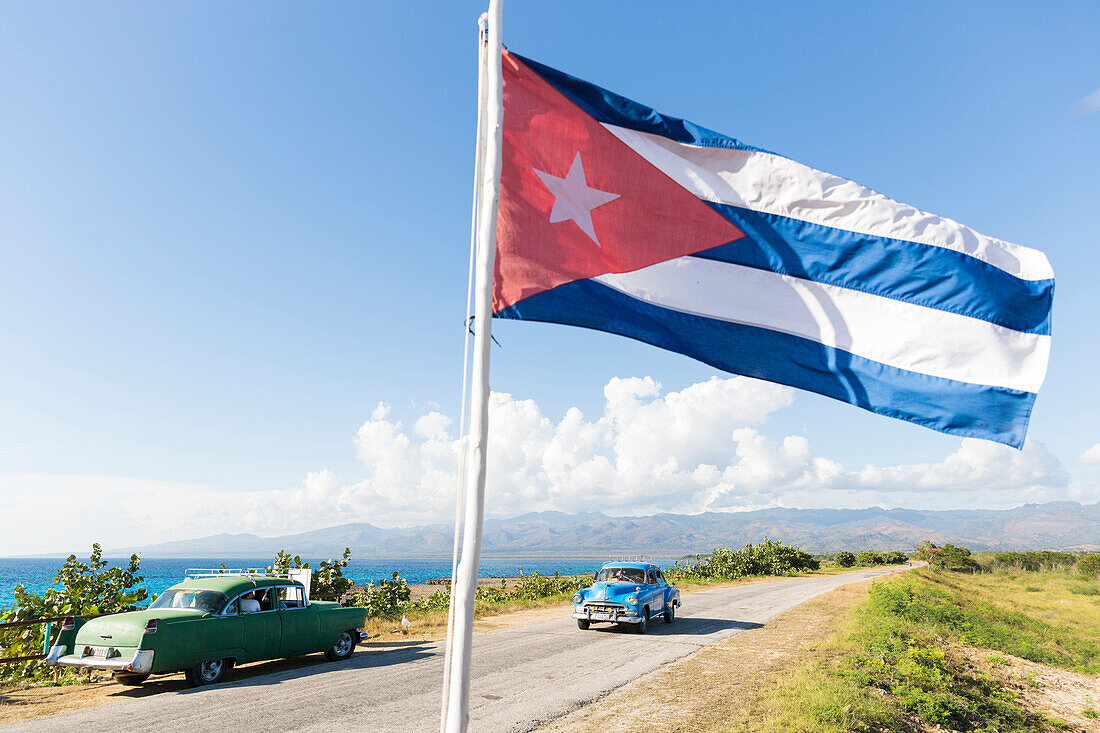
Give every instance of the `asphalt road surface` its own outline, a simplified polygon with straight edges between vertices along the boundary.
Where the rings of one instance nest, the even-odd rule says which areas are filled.
[[[755,627],[813,597],[844,584],[896,571],[874,569],[844,575],[796,578],[686,594],[673,625],[653,621],[644,636],[601,623],[581,632],[570,617],[477,634],[474,641],[470,731],[527,731],[595,699],[620,686],[703,647]],[[6,731],[154,731],[161,732],[247,731],[253,733],[296,731],[368,730],[407,733],[438,731],[441,690],[443,643],[435,642],[377,649],[370,643],[347,662],[306,665],[204,688],[162,692],[12,725]]]

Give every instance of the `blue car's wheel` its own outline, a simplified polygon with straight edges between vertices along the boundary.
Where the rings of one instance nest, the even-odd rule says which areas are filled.
[[[641,610],[641,619],[635,626],[636,633],[643,634],[646,632],[648,626],[649,612],[648,605]]]
[[[590,621],[586,619],[578,619],[577,624],[580,630],[588,630],[590,627]]]
[[[666,624],[670,624],[674,622],[675,618],[675,606],[676,605],[672,604],[667,607],[668,609],[663,615]]]

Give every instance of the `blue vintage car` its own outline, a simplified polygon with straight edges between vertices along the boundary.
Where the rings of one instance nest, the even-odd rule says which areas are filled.
[[[591,587],[579,591],[573,598],[574,610],[572,617],[576,619],[580,629],[587,630],[593,622],[608,622],[633,625],[636,632],[644,634],[650,620],[660,616],[668,623],[673,623],[677,607],[681,605],[679,589],[669,584],[658,566],[647,562],[608,562],[603,565]]]

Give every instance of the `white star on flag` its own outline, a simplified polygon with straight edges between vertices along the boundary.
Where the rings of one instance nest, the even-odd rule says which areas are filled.
[[[601,247],[594,231],[591,215],[593,209],[617,199],[621,195],[602,191],[589,187],[586,182],[580,153],[578,152],[565,178],[561,178],[532,168],[556,199],[550,215],[550,223],[573,220],[591,240]]]

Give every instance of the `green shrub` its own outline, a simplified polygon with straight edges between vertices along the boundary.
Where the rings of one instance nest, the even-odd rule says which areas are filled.
[[[885,558],[883,554],[876,551],[868,550],[863,550],[856,557],[856,565],[864,567],[879,565],[885,564]]]
[[[767,539],[756,545],[748,544],[737,552],[722,548],[714,550],[712,554],[695,562],[678,560],[665,575],[671,581],[700,580],[729,580],[751,576],[777,576],[790,575],[808,570],[817,570],[821,564],[808,553],[780,542]]]
[[[1090,578],[1094,578],[1100,575],[1100,552],[1083,555],[1077,563],[1077,571],[1081,574]]]
[[[996,553],[993,557],[993,568],[1035,572],[1044,570],[1067,569],[1073,567],[1078,561],[1077,556],[1067,552],[1045,551],[1027,551],[1025,552],[1006,552]]]
[[[146,589],[134,587],[142,583],[139,555],[132,555],[125,566],[109,567],[108,561],[103,559],[101,547],[97,542],[93,547],[87,563],[79,562],[75,555],[69,555],[55,576],[52,582],[62,585],[62,589],[49,588],[41,595],[27,591],[23,584],[14,588],[15,603],[12,607],[0,610],[0,621],[11,622],[53,617],[111,613],[132,610],[148,598]],[[28,625],[0,631],[0,656],[27,656],[41,653],[43,649],[45,625]],[[0,665],[0,680],[7,681],[49,680],[55,677],[53,671],[34,660]],[[68,668],[57,676],[62,681],[74,680],[79,674]]]
[[[834,560],[839,567],[848,568],[853,567],[856,562],[856,555],[849,551],[840,551],[835,555]]]
[[[352,585],[352,581],[343,575],[343,569],[347,567],[352,554],[350,548],[346,548],[341,559],[331,559],[321,562],[317,569],[311,573],[310,596],[330,596],[338,598],[347,592]],[[291,557],[287,552],[281,550],[277,554],[270,570],[277,572],[285,572],[290,569],[297,568],[311,569],[308,562],[303,562],[298,555]]]
[[[947,543],[932,556],[930,564],[934,570],[944,570],[960,572],[968,571],[973,572],[979,569],[978,563],[971,556],[971,551],[967,548]]]
[[[398,617],[409,608],[411,595],[411,591],[406,582],[397,572],[393,572],[391,579],[382,579],[376,587],[373,582],[369,582],[363,591],[356,594],[353,601],[354,605],[366,608],[368,616],[383,617]]]

